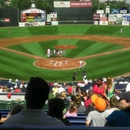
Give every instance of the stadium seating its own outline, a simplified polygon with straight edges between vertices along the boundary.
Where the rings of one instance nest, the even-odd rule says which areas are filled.
[[[118,130],[116,129],[121,130],[129,130],[129,127],[90,127],[82,126],[84,127],[78,126],[79,127],[75,126],[63,126],[65,127],[61,126],[42,126],[28,125],[0,125],[0,130],[110,130],[108,129],[114,130]]]
[[[72,125],[73,126],[85,126],[86,120],[86,116],[78,116],[76,117],[67,117],[67,118],[70,122]]]

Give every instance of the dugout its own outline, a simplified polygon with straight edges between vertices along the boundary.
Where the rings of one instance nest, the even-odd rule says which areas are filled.
[[[0,9],[0,27],[16,26],[20,25],[18,24],[19,22],[19,13],[18,9]]]
[[[62,2],[64,1],[57,2],[59,1],[54,1],[54,12],[57,12],[58,21],[67,21],[65,22],[70,21],[92,21],[93,18],[92,15],[93,17],[92,12],[92,1],[90,0],[85,1],[87,2],[82,2],[78,1],[74,2],[66,1]]]

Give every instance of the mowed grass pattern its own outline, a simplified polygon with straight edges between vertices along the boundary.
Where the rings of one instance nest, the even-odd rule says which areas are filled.
[[[24,44],[12,45],[8,47],[8,48],[12,49],[26,53],[34,55],[41,56],[46,58],[46,53],[48,48],[51,48],[49,49],[54,50],[55,46],[62,45],[73,45],[77,47],[78,48],[70,49],[66,50],[66,57],[75,58],[80,57],[87,56],[100,53],[106,52],[114,50],[121,49],[123,48],[123,46],[116,44],[113,45],[113,44],[98,42],[88,41],[84,40],[70,39],[61,39],[63,40],[58,40],[42,42],[28,43]]]
[[[78,80],[82,80],[82,71],[78,70],[79,69],[70,70],[57,70],[41,69],[34,66],[33,67],[33,63],[36,61],[35,60],[24,56],[0,50],[0,77],[16,79],[17,78],[23,80],[28,80],[32,76],[37,76],[45,78],[48,81],[55,81],[53,80],[62,81],[71,81],[72,79],[72,75],[75,70],[77,70],[77,71],[79,75],[77,79]],[[8,28],[1,28],[0,33],[0,38],[26,37],[30,36],[41,35],[51,35],[53,38],[53,35],[89,35],[99,35],[127,37],[129,37],[130,31],[130,27],[128,26],[105,26],[85,25],[64,25],[60,26],[46,26],[38,27]],[[122,46],[113,44],[97,42],[87,41],[75,39],[64,39],[60,40],[56,40],[43,42],[37,42],[21,44],[17,45],[9,46],[10,49],[12,49],[26,53],[39,56],[46,57],[46,50],[49,48],[53,50],[54,46],[64,44],[68,45],[73,45],[77,46],[77,48],[70,50],[66,50],[67,57],[75,58],[78,57],[90,55],[105,52],[123,48]],[[130,51],[124,51],[126,52],[122,52],[108,55],[95,58],[87,59],[85,60],[87,64],[84,68],[87,72],[88,78],[97,78],[102,77],[115,76],[130,72],[130,60],[129,62],[130,56]],[[123,29],[123,33],[119,33],[121,28]],[[10,34],[8,34],[8,30],[10,30]]]
[[[0,51],[0,60],[1,58],[0,67],[0,77],[13,78],[13,79],[18,78],[18,79],[27,80],[32,76],[38,76],[43,77],[48,81],[56,81],[54,80],[63,81],[71,81],[72,79],[72,77],[71,77],[74,71],[75,70],[77,71],[79,76],[78,76],[77,80],[81,80],[82,78],[82,71],[77,69],[72,70],[64,70],[66,71],[58,70],[59,71],[42,69],[33,66],[34,59],[32,59],[11,53],[6,52],[4,51]],[[126,73],[130,71],[129,65],[130,67],[130,60],[129,62],[130,55],[130,51],[125,51],[127,52],[124,52],[103,56],[97,58],[93,58],[85,60],[87,64],[84,68],[84,70],[88,70],[87,71],[88,78],[94,78],[110,76],[114,76],[122,74],[122,70],[125,74]]]

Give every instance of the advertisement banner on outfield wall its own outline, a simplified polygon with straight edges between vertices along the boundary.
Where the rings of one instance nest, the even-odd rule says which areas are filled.
[[[87,8],[92,7],[92,0],[83,0],[81,1],[71,1],[73,2],[67,1],[54,1],[54,8]]]
[[[100,25],[108,25],[108,21],[107,14],[100,14]]]
[[[97,10],[97,14],[104,14],[104,10]]]
[[[90,0],[91,1],[83,2],[70,2],[70,8],[87,8],[92,7],[92,1]]]
[[[51,17],[51,21],[58,21],[57,14],[57,12],[52,12],[50,13]]]
[[[119,14],[119,9],[112,9],[111,12],[113,14]]]
[[[47,14],[47,22],[51,22],[51,14]]]
[[[110,25],[114,25],[116,22],[116,14],[109,14],[108,19],[108,24]]]
[[[19,27],[30,26],[44,26],[45,24],[45,22],[19,22]]]
[[[122,21],[122,25],[126,25],[129,26],[130,22],[128,21]]]
[[[70,1],[54,1],[54,8],[70,8]]]
[[[19,22],[19,27],[24,27],[25,26],[25,22]]]
[[[100,21],[100,23],[98,24],[103,25],[108,25],[108,21]]]
[[[100,14],[100,21],[108,21],[107,14]]]
[[[120,13],[123,14],[127,14],[127,9],[124,9],[120,10]]]
[[[52,20],[51,25],[58,25],[58,21],[53,21]]]
[[[93,20],[95,25],[98,25],[100,20],[100,14],[94,14],[93,16]]]
[[[117,24],[121,25],[123,20],[123,15],[121,14],[116,14],[116,24]]]
[[[129,21],[130,23],[130,14],[123,14],[123,21]]]

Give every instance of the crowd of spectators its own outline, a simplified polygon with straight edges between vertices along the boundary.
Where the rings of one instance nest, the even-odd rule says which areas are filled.
[[[22,92],[22,89],[25,88],[26,92],[25,90],[26,109],[22,109],[18,114],[14,115],[10,115],[10,117],[3,123],[6,124],[17,124],[42,125],[71,125],[71,124],[67,119],[66,117],[77,117],[79,112],[80,113],[84,113],[86,117],[86,126],[102,127],[105,126],[130,126],[130,89],[126,88],[127,92],[122,92],[122,91],[115,88],[115,82],[113,78],[107,78],[103,79],[101,78],[93,80],[88,80],[87,84],[91,83],[91,87],[90,85],[89,88],[82,87],[78,85],[79,84],[74,82],[68,83],[59,83],[56,81],[53,83],[47,83],[46,81],[41,78],[36,77],[36,78],[32,77],[28,83],[22,82],[16,82],[12,90],[10,87],[8,92],[18,92],[18,93]],[[43,108],[45,104],[48,104],[48,110],[47,115],[42,108]],[[86,79],[86,75],[84,78]],[[38,120],[40,121],[35,121]]]

